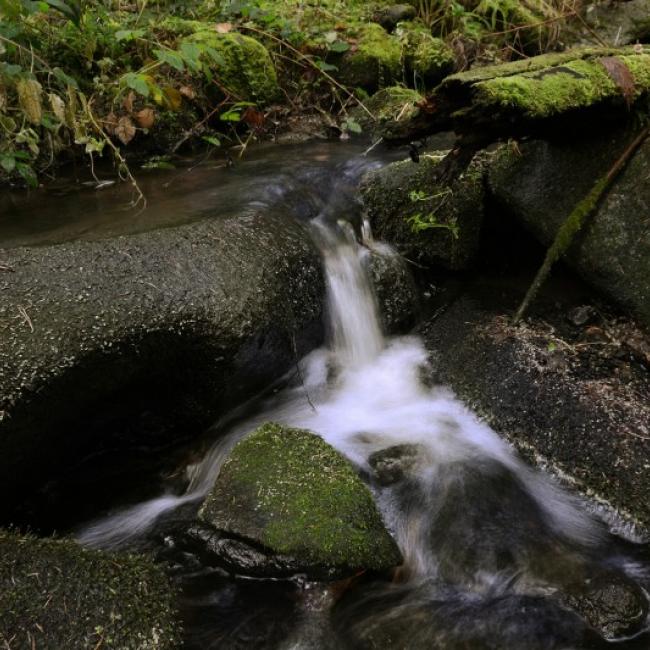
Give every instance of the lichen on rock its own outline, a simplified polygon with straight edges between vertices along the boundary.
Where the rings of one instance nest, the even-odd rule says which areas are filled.
[[[201,508],[198,518],[222,533],[260,545],[274,554],[293,558],[297,567],[311,576],[328,577],[352,575],[361,570],[386,570],[400,563],[402,558],[395,543],[385,528],[370,492],[357,475],[351,464],[318,436],[310,432],[269,423],[264,425],[238,443],[223,467],[214,487]]]

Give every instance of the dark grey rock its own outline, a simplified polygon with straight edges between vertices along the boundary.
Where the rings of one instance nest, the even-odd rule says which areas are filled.
[[[303,226],[288,218],[250,214],[99,241],[82,241],[50,246],[1,250],[0,257],[14,272],[0,274],[0,481],[5,509],[20,497],[23,490],[42,484],[85,455],[99,451],[121,426],[119,437],[132,442],[171,441],[195,435],[212,422],[218,413],[267,385],[289,369],[299,356],[322,340],[322,303],[324,292],[320,258]],[[137,426],[145,414],[151,428]]]
[[[645,625],[648,613],[648,600],[640,587],[623,576],[603,572],[585,580],[582,584],[576,585],[561,599],[564,604],[575,611],[605,638],[612,639],[633,635],[641,631]]]
[[[620,46],[632,44],[639,42],[646,43],[650,41],[650,0],[625,0],[613,2],[596,2],[589,5],[584,13],[586,21],[593,33],[585,32],[585,38],[592,43],[594,30],[607,45]]]
[[[411,472],[422,460],[425,449],[419,445],[413,444],[404,444],[390,447],[373,453],[369,457],[368,462],[373,471],[374,476],[381,485],[388,486],[399,482],[406,478]]]
[[[394,30],[398,23],[402,21],[409,21],[415,19],[417,13],[414,6],[407,4],[397,4],[383,7],[376,12],[373,17],[373,21],[378,23],[390,33]]]
[[[495,217],[502,211],[517,219],[545,246],[550,246],[558,229],[579,201],[587,196],[597,181],[606,174],[631,141],[635,134],[628,130],[604,131],[598,134],[552,142],[538,140],[520,144],[518,153],[507,147],[501,148],[489,170],[489,187],[498,204]],[[565,259],[586,281],[618,303],[635,312],[646,324],[650,323],[650,229],[644,216],[650,213],[650,143],[646,140],[603,199],[566,254]]]
[[[361,186],[363,202],[375,236],[395,246],[401,254],[409,260],[425,266],[440,266],[447,269],[458,270],[468,267],[473,260],[478,247],[480,229],[483,216],[483,163],[478,160],[472,163],[464,173],[450,185],[440,183],[436,178],[438,164],[445,154],[438,152],[422,155],[419,164],[409,160],[393,163],[364,177]]]
[[[567,315],[567,318],[569,322],[578,327],[584,326],[593,322],[597,319],[597,312],[593,306],[589,305],[580,305],[570,310]]]

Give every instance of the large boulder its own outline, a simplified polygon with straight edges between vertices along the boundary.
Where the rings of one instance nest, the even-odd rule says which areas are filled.
[[[435,152],[421,156],[418,164],[409,160],[393,163],[366,175],[361,184],[362,199],[375,236],[395,246],[400,253],[410,261],[427,266],[439,266],[457,271],[470,265],[477,250],[483,214],[484,184],[483,162],[477,159],[457,178],[448,184],[438,180],[439,165],[445,154]]]
[[[202,506],[199,516],[203,522],[235,542],[246,542],[255,556],[252,562],[240,545],[235,544],[235,557],[227,556],[234,544],[223,545],[219,539],[211,548],[237,571],[260,573],[304,573],[319,579],[351,576],[362,570],[384,571],[401,563],[400,552],[384,525],[369,491],[348,461],[319,437],[308,431],[267,423],[238,443],[221,470],[213,489]],[[243,553],[246,564],[243,568],[236,565]],[[266,564],[259,559],[260,552],[268,558]]]
[[[253,213],[99,241],[79,241],[50,246],[1,249],[0,300],[0,481],[5,521],[12,505],[31,490],[65,473],[83,457],[109,447],[167,444],[195,435],[214,421],[217,414],[272,382],[292,367],[300,356],[322,341],[322,307],[324,288],[319,254],[304,227],[290,218]]]
[[[71,540],[39,539],[0,530],[0,639],[9,647],[77,650],[102,647],[135,650],[160,650],[180,647],[180,631],[174,609],[174,593],[162,570],[143,557],[119,554],[108,554],[83,548]]]
[[[479,286],[454,302],[440,315],[423,326],[423,337],[432,355],[436,381],[450,385],[462,400],[512,443],[533,464],[541,464],[565,477],[571,477],[571,485],[628,515],[630,521],[650,526],[650,483],[648,469],[650,453],[650,407],[647,397],[650,393],[650,375],[641,357],[637,356],[635,339],[644,335],[632,322],[612,317],[598,323],[575,326],[566,319],[571,310],[541,296],[528,320],[519,326],[512,325],[510,317],[522,295],[499,288],[497,292],[489,286]]]
[[[588,195],[595,183],[607,173],[635,135],[632,131],[620,130],[550,141],[542,140],[521,143],[517,149],[503,147],[489,167],[489,187],[497,204],[496,219],[500,212],[515,217],[546,247],[551,244],[559,228],[579,201]],[[650,325],[650,229],[644,216],[650,213],[650,178],[647,172],[650,161],[650,142],[645,142],[589,218],[565,257],[567,262],[579,272],[585,280],[620,304],[635,312],[642,319]]]

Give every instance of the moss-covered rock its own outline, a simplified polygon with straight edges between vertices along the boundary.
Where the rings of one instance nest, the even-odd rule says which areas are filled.
[[[418,104],[424,99],[417,91],[399,86],[393,86],[380,90],[363,103],[373,116],[373,120],[361,106],[354,109],[352,115],[362,126],[364,133],[369,134],[374,138],[381,137],[388,141],[395,140],[408,140],[411,132],[411,125],[420,112]]]
[[[361,189],[364,205],[374,233],[377,237],[394,245],[407,259],[429,266],[433,265],[455,270],[465,268],[470,264],[477,249],[483,213],[484,184],[483,162],[479,160],[472,162],[465,172],[449,184],[438,182],[438,166],[445,153],[434,153],[422,156],[419,165],[409,160],[394,163],[367,175],[362,182]]]
[[[546,247],[551,244],[559,228],[581,199],[585,198],[599,179],[603,177],[625,149],[635,134],[623,128],[598,134],[591,133],[555,142],[537,140],[521,144],[517,152],[505,146],[495,157],[489,171],[489,187],[502,212],[515,217]],[[578,271],[584,279],[616,302],[635,312],[638,316],[650,325],[650,231],[640,216],[650,213],[650,182],[647,171],[650,161],[650,144],[645,142],[598,206],[565,255],[566,261]]]
[[[227,535],[246,540],[269,551],[273,554],[293,558],[295,570],[320,578],[351,575],[362,569],[385,570],[401,563],[401,556],[394,541],[386,530],[369,491],[348,461],[319,437],[308,431],[283,427],[276,424],[266,424],[239,442],[224,465],[213,489],[202,506],[199,516],[202,521]]]
[[[417,88],[433,88],[446,76],[453,72],[455,64],[455,57],[451,48],[440,38],[433,37],[429,31],[423,25],[416,23],[401,23],[398,28],[397,33],[402,43],[404,71],[407,83]]]
[[[349,52],[344,55],[338,64],[338,78],[344,83],[350,86],[362,88],[370,92],[393,84],[401,80],[402,74],[402,51],[398,37],[388,34],[379,24],[361,24],[354,35],[357,42]]]
[[[82,548],[71,540],[38,539],[0,530],[0,639],[7,647],[80,650],[90,648],[118,648],[128,650],[163,649],[180,647],[179,629],[175,619],[172,590],[163,572],[144,557],[106,553]]]

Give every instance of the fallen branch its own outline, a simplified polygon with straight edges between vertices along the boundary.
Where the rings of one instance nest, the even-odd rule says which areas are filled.
[[[606,193],[615,179],[650,133],[650,127],[646,126],[642,130],[613,165],[605,176],[599,179],[587,196],[578,203],[559,229],[552,244],[547,251],[545,259],[518,309],[514,318],[515,325],[521,321],[530,305],[549,274],[553,265],[567,250],[573,241],[576,235],[583,227],[596,208],[601,199]]]

